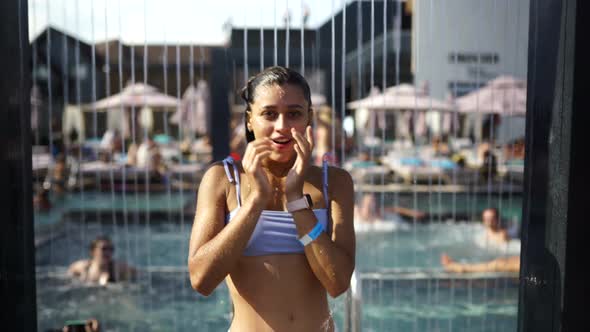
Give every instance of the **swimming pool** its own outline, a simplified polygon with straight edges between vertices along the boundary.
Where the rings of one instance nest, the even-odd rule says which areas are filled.
[[[172,211],[171,212],[179,211],[185,208],[187,204],[194,202],[196,195],[194,191],[185,191],[171,190],[171,193],[161,192],[113,193],[92,191],[84,192],[68,192],[61,196],[55,195],[51,195],[52,207],[48,212],[35,211],[35,227],[57,223],[65,214],[74,211],[86,212],[90,214],[98,212],[110,212],[126,211],[130,213],[139,212]]]
[[[420,192],[414,193],[410,192],[398,193],[375,193],[378,202],[384,201],[384,206],[397,206],[419,210],[427,214],[432,216],[432,221],[439,222],[451,219],[456,220],[481,220],[480,215],[482,210],[488,207],[497,207],[502,218],[506,221],[512,221],[520,223],[522,211],[522,194],[515,192],[503,192],[502,194],[492,193],[482,193],[464,192],[458,193],[440,192],[433,188],[432,192]],[[357,197],[363,194],[361,192],[357,192]]]
[[[212,331],[223,331],[227,329],[231,316],[231,307],[225,285],[221,286],[209,297],[200,296],[190,288],[186,266],[186,259],[190,224],[154,220],[152,224],[114,225],[110,224],[63,222],[56,231],[59,235],[39,246],[36,252],[38,279],[37,287],[39,331],[58,326],[66,320],[87,317],[98,317],[105,325],[105,330],[156,331],[183,331],[187,330]],[[441,270],[439,259],[441,252],[447,252],[459,259],[481,259],[503,254],[501,249],[486,246],[478,243],[476,235],[481,232],[481,225],[472,223],[432,223],[428,224],[411,224],[394,232],[357,234],[357,273],[396,269],[421,271],[426,270],[434,271],[435,277],[409,279],[395,278],[389,280],[367,279],[362,282],[362,319],[363,331],[500,331],[515,330],[517,307],[517,286],[503,279],[477,280],[466,282],[436,278],[436,272]],[[115,256],[139,267],[142,272],[139,282],[132,284],[117,284],[102,288],[74,284],[64,276],[69,262],[88,256],[88,242],[99,234],[108,234],[116,246]],[[332,312],[341,329],[344,321],[345,295],[331,301]]]
[[[62,196],[52,196],[52,209],[48,212],[35,211],[35,226],[40,230],[46,225],[58,223],[64,215],[72,212],[85,213],[91,218],[98,213],[105,214],[121,212],[134,213],[156,212],[176,213],[184,209],[189,217],[193,213],[196,196],[196,191],[185,191],[171,190],[170,193],[164,192],[154,192],[150,193],[140,192],[128,194],[91,191],[66,193]],[[491,194],[457,193],[445,193],[433,191],[429,193],[376,193],[379,202],[383,201],[385,207],[396,206],[420,210],[434,217],[434,221],[442,221],[450,218],[461,219],[478,220],[481,210],[487,207],[494,206],[498,208],[503,219],[520,221],[522,202],[522,195],[518,193]],[[357,200],[362,193],[357,191]]]

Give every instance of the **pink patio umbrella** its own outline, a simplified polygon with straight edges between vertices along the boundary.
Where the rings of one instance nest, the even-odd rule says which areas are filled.
[[[416,89],[413,85],[407,84],[402,84],[388,88],[382,93],[367,97],[347,104],[348,109],[358,109],[362,108],[372,110],[397,111],[401,110],[440,111],[452,111],[455,107],[450,103],[430,97],[423,89]]]
[[[489,82],[481,88],[456,99],[456,104],[459,112],[464,113],[497,114],[506,116],[511,115],[524,115],[526,112],[526,81],[509,76],[503,75]]]
[[[370,111],[377,111],[377,113],[392,112],[399,113],[401,121],[398,122],[398,128],[400,136],[405,137],[410,137],[410,131],[413,131],[417,136],[421,136],[426,132],[425,111],[442,111],[449,112],[455,109],[454,105],[446,101],[433,98],[428,95],[426,86],[418,88],[410,84],[401,84],[386,89],[383,93],[376,93],[372,90],[371,95],[362,99],[348,103],[347,107],[351,109],[364,109]],[[385,121],[380,119],[379,123],[384,127]]]
[[[119,93],[110,96],[95,102],[93,106],[96,109],[108,109],[124,107],[124,108],[135,107],[170,108],[175,108],[178,104],[178,99],[157,91],[155,87],[141,83],[135,83],[127,86]]]

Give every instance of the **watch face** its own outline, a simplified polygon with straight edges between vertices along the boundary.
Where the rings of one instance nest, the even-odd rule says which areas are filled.
[[[309,207],[311,208],[313,206],[313,202],[311,196],[312,195],[306,194],[304,195],[307,201]]]

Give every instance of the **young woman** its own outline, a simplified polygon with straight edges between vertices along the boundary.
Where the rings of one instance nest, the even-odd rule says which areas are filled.
[[[251,78],[242,91],[242,98],[247,102],[246,119],[246,135],[248,144],[240,164],[229,158],[210,166],[200,184],[195,218],[190,241],[188,263],[191,283],[194,289],[207,296],[225,279],[235,308],[230,331],[335,331],[326,294],[337,297],[348,289],[355,262],[355,240],[353,224],[353,183],[348,173],[340,168],[311,166],[313,143],[311,126],[312,112],[309,86],[303,77],[293,70],[282,67],[271,67]]]

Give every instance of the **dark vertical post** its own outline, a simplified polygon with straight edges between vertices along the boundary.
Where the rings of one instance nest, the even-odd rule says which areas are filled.
[[[229,85],[230,79],[228,68],[227,50],[224,48],[213,48],[211,52],[211,106],[212,108],[210,129],[213,149],[213,160],[217,161],[222,159],[229,155],[229,130],[230,116],[229,97],[230,89]]]
[[[18,331],[37,331],[36,313],[33,227],[32,204],[32,184],[30,108],[31,75],[30,60],[31,56],[28,34],[27,0],[5,0],[0,2],[0,46],[0,64],[2,71],[0,78],[0,110],[2,111],[0,129],[0,150],[3,158],[0,164],[0,201],[2,205],[2,221],[0,225],[0,299],[2,303],[0,316],[3,328]]]
[[[576,331],[583,327],[588,293],[584,273],[588,260],[581,252],[587,248],[587,232],[583,231],[588,214],[582,215],[582,204],[588,204],[588,177],[582,153],[588,151],[587,106],[590,102],[587,91],[581,91],[590,84],[588,76],[583,76],[581,68],[588,55],[582,38],[587,39],[588,23],[588,2],[581,0],[531,0],[530,18],[525,173],[525,188],[523,210],[523,226],[518,326],[519,331]]]
[[[590,2],[581,0],[576,0],[574,9],[570,10],[575,17],[574,22],[570,24],[567,31],[569,40],[574,43],[575,47],[568,49],[568,56],[573,63],[568,69],[567,85],[571,84],[570,89],[566,93],[567,98],[571,98],[571,108],[569,112],[570,122],[571,138],[568,189],[567,213],[566,230],[565,256],[564,287],[563,291],[562,326],[562,331],[577,331],[587,325],[587,307],[589,291],[587,274],[588,251],[588,204],[590,195],[588,191],[589,178],[587,155],[589,148],[590,137],[588,127],[590,120],[588,113],[590,102],[589,94],[587,89],[590,85],[587,62],[590,57],[590,52],[587,46],[589,38],[587,33],[590,29]]]

